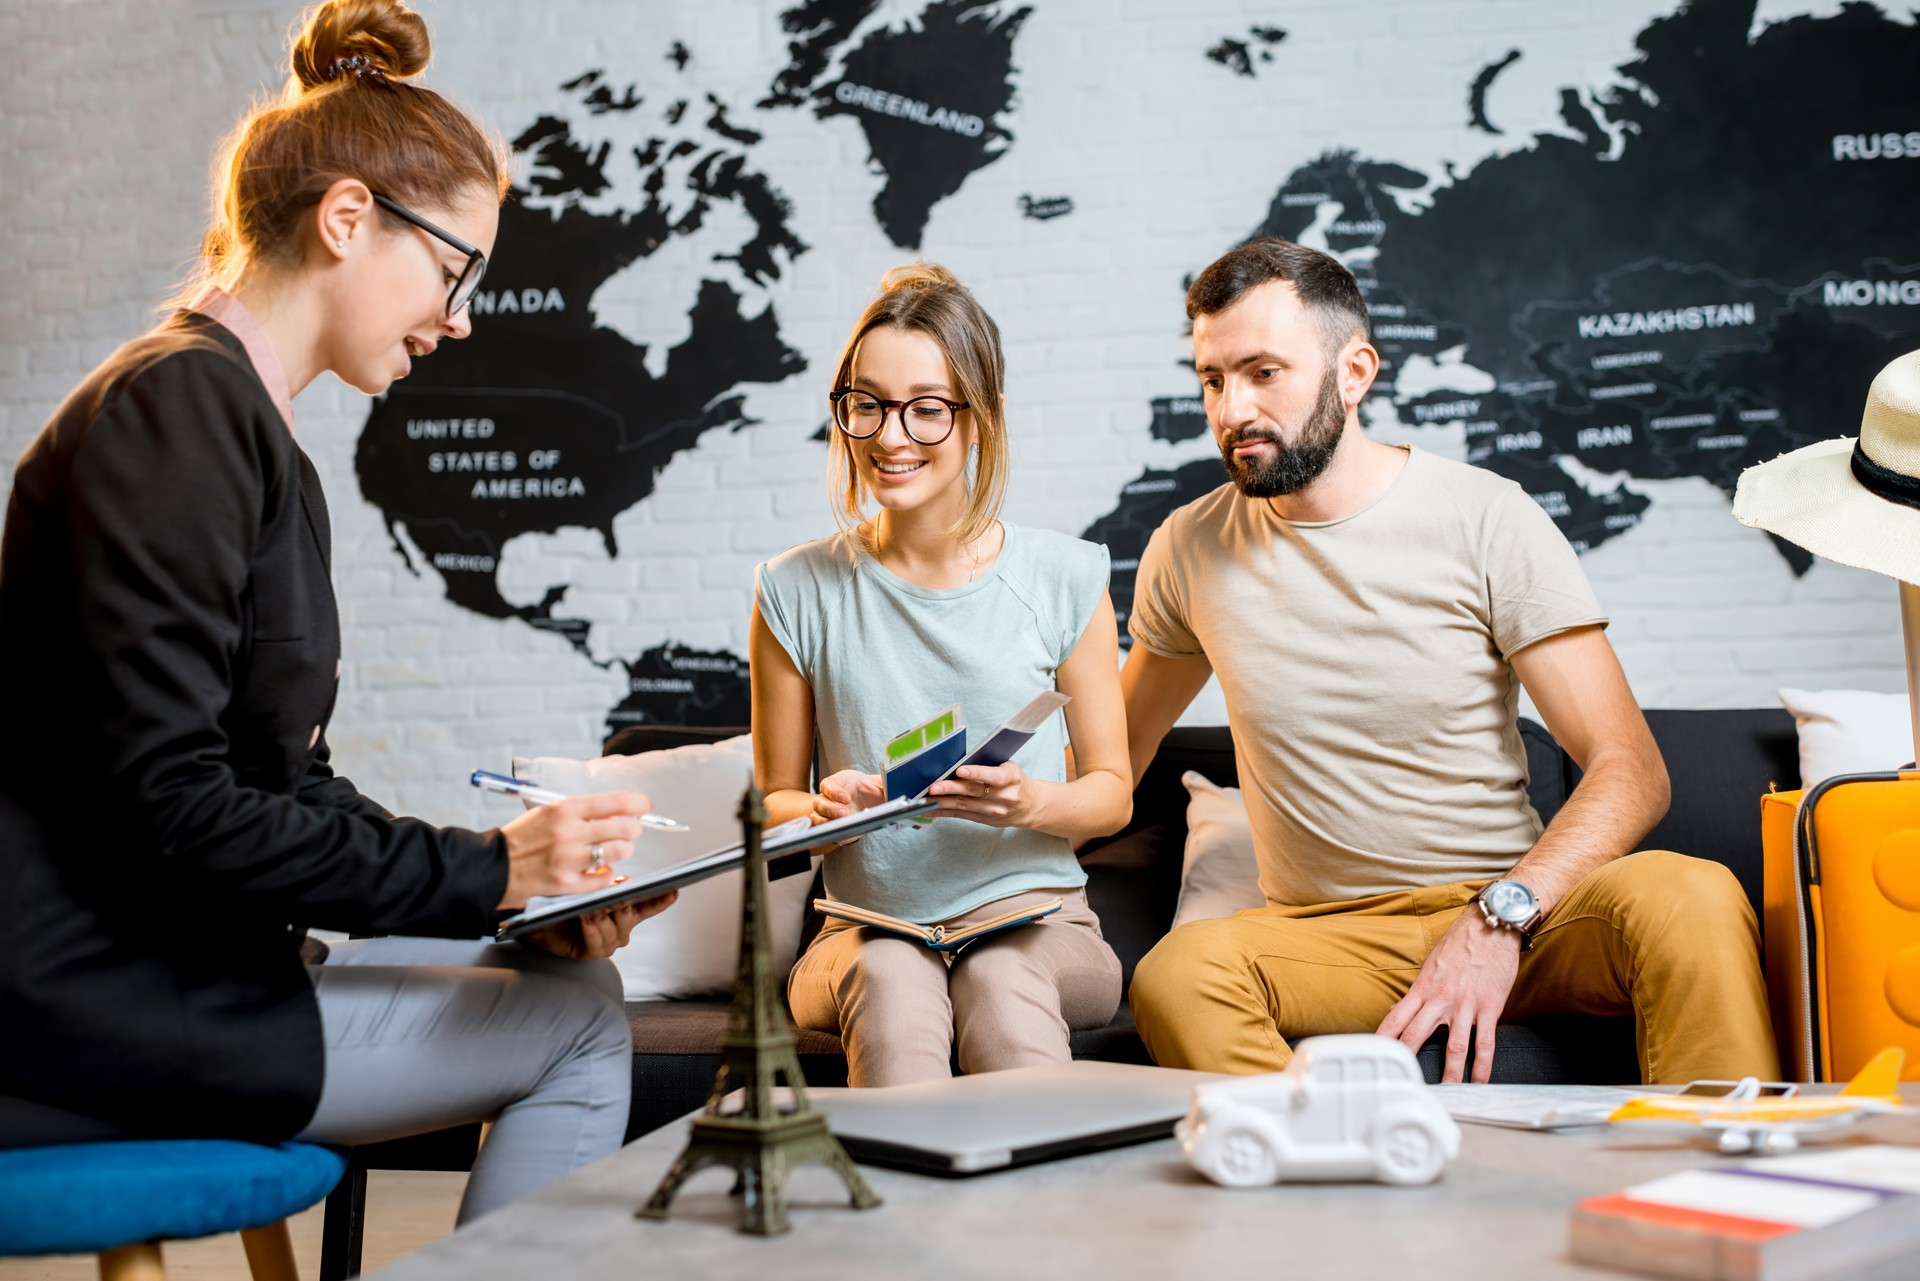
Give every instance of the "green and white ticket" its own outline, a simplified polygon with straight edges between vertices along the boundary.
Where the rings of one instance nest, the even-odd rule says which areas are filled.
[[[899,763],[942,741],[964,728],[959,705],[955,704],[923,723],[891,739],[885,746],[885,756],[889,766]]]

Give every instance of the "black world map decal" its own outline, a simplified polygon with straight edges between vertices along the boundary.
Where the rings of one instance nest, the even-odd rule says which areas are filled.
[[[1806,443],[1855,431],[1862,392],[1881,365],[1920,344],[1920,118],[1912,86],[1920,33],[1865,4],[1754,28],[1752,0],[1697,0],[1647,25],[1611,87],[1560,95],[1563,130],[1521,141],[1438,184],[1392,158],[1338,149],[1278,173],[1267,215],[1245,231],[1319,242],[1352,265],[1368,299],[1383,372],[1361,420],[1439,429],[1474,462],[1520,483],[1581,551],[1628,534],[1656,500],[1636,482],[1701,477],[1729,494],[1743,467]],[[599,322],[590,302],[601,284],[729,208],[741,241],[718,256],[755,284],[775,283],[809,247],[792,231],[793,207],[759,160],[768,125],[780,112],[852,119],[881,183],[870,217],[890,245],[919,251],[933,209],[1017,146],[1019,51],[1030,8],[940,0],[906,23],[882,24],[876,0],[805,0],[777,16],[788,58],[753,108],[731,112],[698,83],[701,50],[680,46],[664,67],[583,70],[514,141],[530,158],[524,185],[507,204],[471,339],[445,347],[372,407],[355,458],[362,493],[383,512],[398,554],[464,610],[557,633],[585,660],[625,669],[630,694],[609,711],[609,730],[633,723],[740,725],[747,720],[745,659],[670,641],[627,658],[596,660],[558,582],[535,605],[509,603],[497,579],[505,547],[520,534],[589,529],[617,554],[615,519],[652,495],[660,470],[708,433],[745,427],[745,390],[805,372],[771,304],[750,305],[718,270],[694,292],[684,339],[661,357]],[[1083,535],[1109,545],[1122,627],[1145,540],[1170,511],[1224,483],[1215,457],[1137,475]],[[1141,408],[1141,430],[1162,442],[1201,440],[1208,430],[1197,394],[1160,396]],[[583,140],[585,122],[607,114],[652,122],[629,156]],[[1460,85],[1463,107],[1486,132],[1485,92],[1512,54]],[[1284,75],[1293,46],[1276,29],[1245,70]],[[642,200],[609,209],[610,165],[639,168]],[[1048,217],[1074,202],[1036,194],[1007,217]],[[1451,365],[1474,373],[1474,391],[1432,376]],[[1775,544],[1796,574],[1812,564],[1804,551]],[[1222,64],[1218,34],[1189,53]],[[1166,280],[1171,334],[1183,280]]]
[[[1920,162],[1855,160],[1869,138],[1920,123],[1911,69],[1920,65],[1920,32],[1865,5],[1771,24],[1754,36],[1752,0],[1697,0],[1639,34],[1637,57],[1591,107],[1566,90],[1560,108],[1571,136],[1538,135],[1529,148],[1490,158],[1435,190],[1429,208],[1404,210],[1395,193],[1425,188],[1427,175],[1348,151],[1325,155],[1286,176],[1256,234],[1298,239],[1317,229],[1335,254],[1369,250],[1355,266],[1384,365],[1363,419],[1390,406],[1401,422],[1461,430],[1469,460],[1520,483],[1582,552],[1631,531],[1652,503],[1631,482],[1703,476],[1730,496],[1744,467],[1821,438],[1854,433],[1864,390],[1885,362],[1919,345],[1920,261]],[[1083,536],[1107,543],[1114,559],[1114,602],[1124,625],[1145,540],[1170,512],[1222,483],[1217,461],[1142,474]],[[1490,391],[1402,394],[1394,380],[1414,360],[1434,362],[1447,352],[1492,378]],[[1196,403],[1177,414],[1157,400],[1150,416],[1155,435],[1204,431]],[[1803,549],[1774,540],[1796,575],[1812,565]]]

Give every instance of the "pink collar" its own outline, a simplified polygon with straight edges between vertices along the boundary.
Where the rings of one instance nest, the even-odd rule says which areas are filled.
[[[258,320],[235,296],[218,287],[212,287],[191,306],[190,310],[206,316],[230,331],[240,340],[248,358],[290,431],[295,427],[291,393],[284,371],[268,335]]]

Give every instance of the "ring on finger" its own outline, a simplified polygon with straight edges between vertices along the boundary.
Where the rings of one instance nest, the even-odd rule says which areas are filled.
[[[589,848],[590,861],[585,869],[585,873],[591,875],[604,871],[607,866],[604,855],[604,849],[601,843],[593,843]]]

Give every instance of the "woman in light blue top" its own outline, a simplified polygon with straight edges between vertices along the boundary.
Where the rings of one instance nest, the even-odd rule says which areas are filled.
[[[753,748],[771,819],[838,817],[881,801],[886,741],[958,703],[974,744],[1041,692],[1056,688],[1071,699],[1007,765],[966,767],[931,790],[942,811],[933,825],[883,828],[828,856],[825,888],[835,900],[917,923],[957,929],[1058,897],[1064,906],[1035,923],[990,934],[954,953],[834,918],[793,969],[788,998],[800,1024],[843,1036],[852,1085],[895,1084],[947,1076],[954,1053],[969,1073],[1068,1059],[1070,1031],[1108,1023],[1120,999],[1120,967],[1089,908],[1072,841],[1117,830],[1130,817],[1131,781],[1105,548],[1064,535],[998,521],[1009,469],[999,330],[977,301],[943,268],[918,264],[891,272],[850,336],[833,381],[833,465],[842,533],[793,548],[758,568],[751,644]]]

